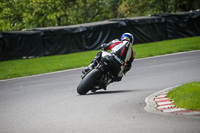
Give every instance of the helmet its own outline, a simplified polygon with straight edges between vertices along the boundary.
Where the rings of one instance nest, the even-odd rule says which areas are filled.
[[[134,39],[132,35],[133,34],[128,33],[124,33],[121,38],[121,41],[126,40],[127,40],[131,43],[133,44]]]

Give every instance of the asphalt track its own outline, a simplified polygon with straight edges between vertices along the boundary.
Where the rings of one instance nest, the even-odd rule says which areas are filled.
[[[165,88],[182,84],[193,81],[200,81],[200,51],[196,51],[194,52],[189,52],[157,57],[135,60],[132,68],[128,74],[123,78],[121,82],[111,84],[106,91],[100,91],[96,93],[90,93],[84,96],[79,96],[76,91],[76,88],[80,80],[81,69],[60,72],[35,76],[2,81],[0,81],[0,133],[51,133],[133,133],[167,133],[171,132],[175,133],[200,133],[200,119],[187,117],[176,115],[166,115],[151,113],[144,110],[145,105],[145,98],[150,95]]]

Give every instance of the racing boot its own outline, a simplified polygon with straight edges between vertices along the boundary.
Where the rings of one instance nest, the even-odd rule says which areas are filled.
[[[91,64],[84,70],[81,72],[85,75],[86,74],[93,69],[94,69],[95,65],[96,67],[99,62],[100,62],[102,53],[103,52],[99,51],[94,59],[95,60],[92,60]]]

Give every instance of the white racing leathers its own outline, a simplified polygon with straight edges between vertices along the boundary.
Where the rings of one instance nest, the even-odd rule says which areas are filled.
[[[131,64],[133,61],[135,53],[132,49],[132,45],[129,41],[123,40],[125,41],[121,41],[113,40],[113,41],[104,46],[104,50],[106,51],[111,50],[111,52],[109,54],[115,58],[115,60],[116,60],[122,65],[120,66],[114,66],[120,68],[116,70],[118,70],[118,72],[117,76],[119,77],[123,77],[124,71],[124,69],[127,69],[127,71],[130,70],[131,66]],[[104,56],[108,54],[102,53],[102,56]],[[127,68],[128,66],[128,69]]]

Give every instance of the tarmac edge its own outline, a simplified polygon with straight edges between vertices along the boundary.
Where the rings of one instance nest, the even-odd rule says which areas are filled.
[[[148,112],[162,114],[166,114],[156,109],[157,105],[155,101],[154,100],[156,97],[157,96],[162,93],[166,91],[172,90],[174,88],[178,86],[174,86],[172,87],[166,88],[160,91],[154,93],[145,98],[146,105],[144,109]]]
[[[199,119],[200,118],[200,112],[199,111],[191,111],[191,110],[187,110],[182,108],[177,108],[177,109],[180,109],[183,110],[183,112],[185,112],[186,111],[186,113],[180,113],[180,114],[175,112],[179,112],[179,111],[171,111],[171,112],[166,112],[165,111],[163,112],[157,109],[158,106],[155,100],[154,100],[157,96],[160,96],[163,95],[163,93],[166,93],[166,92],[168,93],[171,90],[179,86],[179,85],[171,87],[162,90],[154,93],[151,95],[145,98],[146,105],[145,108],[144,108],[147,112],[150,112],[150,113],[155,113],[155,114],[162,114],[162,115],[171,115],[171,116],[184,116],[184,117],[198,118]],[[187,113],[187,111],[189,111],[189,113]],[[195,114],[198,114],[198,115],[195,115]],[[160,98],[158,98],[159,100]],[[180,112],[182,112],[181,110]],[[191,114],[190,112],[192,112]],[[166,99],[166,98],[165,98]]]

